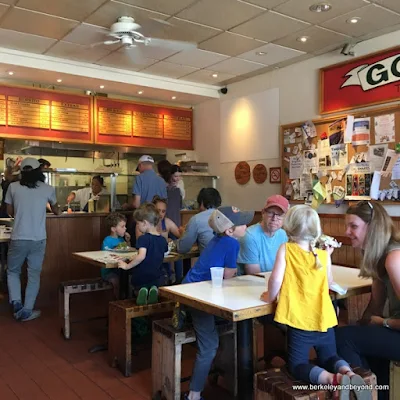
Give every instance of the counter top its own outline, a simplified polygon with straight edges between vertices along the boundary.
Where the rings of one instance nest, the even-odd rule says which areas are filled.
[[[51,213],[47,213],[46,216],[48,218],[69,218],[90,217],[104,217],[108,215],[110,213],[102,213],[104,212],[98,213],[78,212],[68,213],[64,212],[60,215],[55,215]],[[200,211],[196,210],[180,210],[181,214],[185,214],[190,215],[196,214]],[[133,210],[127,210],[129,211],[121,210],[116,212],[126,215],[129,215],[133,213]]]

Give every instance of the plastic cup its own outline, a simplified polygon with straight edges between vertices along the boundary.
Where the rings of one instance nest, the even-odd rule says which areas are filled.
[[[220,267],[212,267],[214,268],[210,268],[211,273],[212,283],[213,287],[222,287],[223,278],[224,274],[224,268]]]

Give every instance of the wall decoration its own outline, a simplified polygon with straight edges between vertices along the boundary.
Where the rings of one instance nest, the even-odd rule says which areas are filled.
[[[249,182],[251,174],[250,171],[250,166],[247,162],[243,161],[238,163],[235,169],[235,179],[238,184],[243,185]]]
[[[271,167],[270,170],[270,183],[281,183],[281,167]]]
[[[253,177],[254,181],[258,184],[261,184],[265,182],[268,174],[265,165],[261,164],[257,164],[253,169]]]

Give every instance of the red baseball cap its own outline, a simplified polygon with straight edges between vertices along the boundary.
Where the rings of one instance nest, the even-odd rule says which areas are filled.
[[[264,209],[266,209],[274,206],[279,208],[285,213],[287,212],[290,206],[288,200],[284,197],[280,195],[271,195],[267,200],[265,204]]]

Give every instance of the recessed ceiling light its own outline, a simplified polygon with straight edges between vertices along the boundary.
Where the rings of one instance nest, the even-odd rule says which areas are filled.
[[[298,37],[297,40],[298,41],[305,43],[310,38],[307,36],[300,36],[302,37]]]
[[[139,96],[140,95],[143,94],[143,91],[138,91]]]
[[[9,75],[13,75],[15,73],[13,71],[9,71],[8,73]]]
[[[359,22],[360,18],[358,17],[353,17],[349,19],[345,22],[349,23],[354,24]]]
[[[257,54],[255,55],[259,56],[263,56],[267,54],[267,52],[259,51],[255,53]]]
[[[104,89],[105,86],[103,85],[98,86],[101,88],[99,89]]]
[[[309,8],[310,11],[319,13],[322,12],[326,12],[330,10],[331,10],[332,6],[328,3],[318,3],[311,5]]]
[[[57,82],[60,83],[62,82],[62,79],[57,79]]]
[[[174,100],[176,99],[176,96],[172,96],[171,99]]]
[[[218,74],[217,73],[213,73],[212,76],[213,78],[217,78],[218,76]]]

